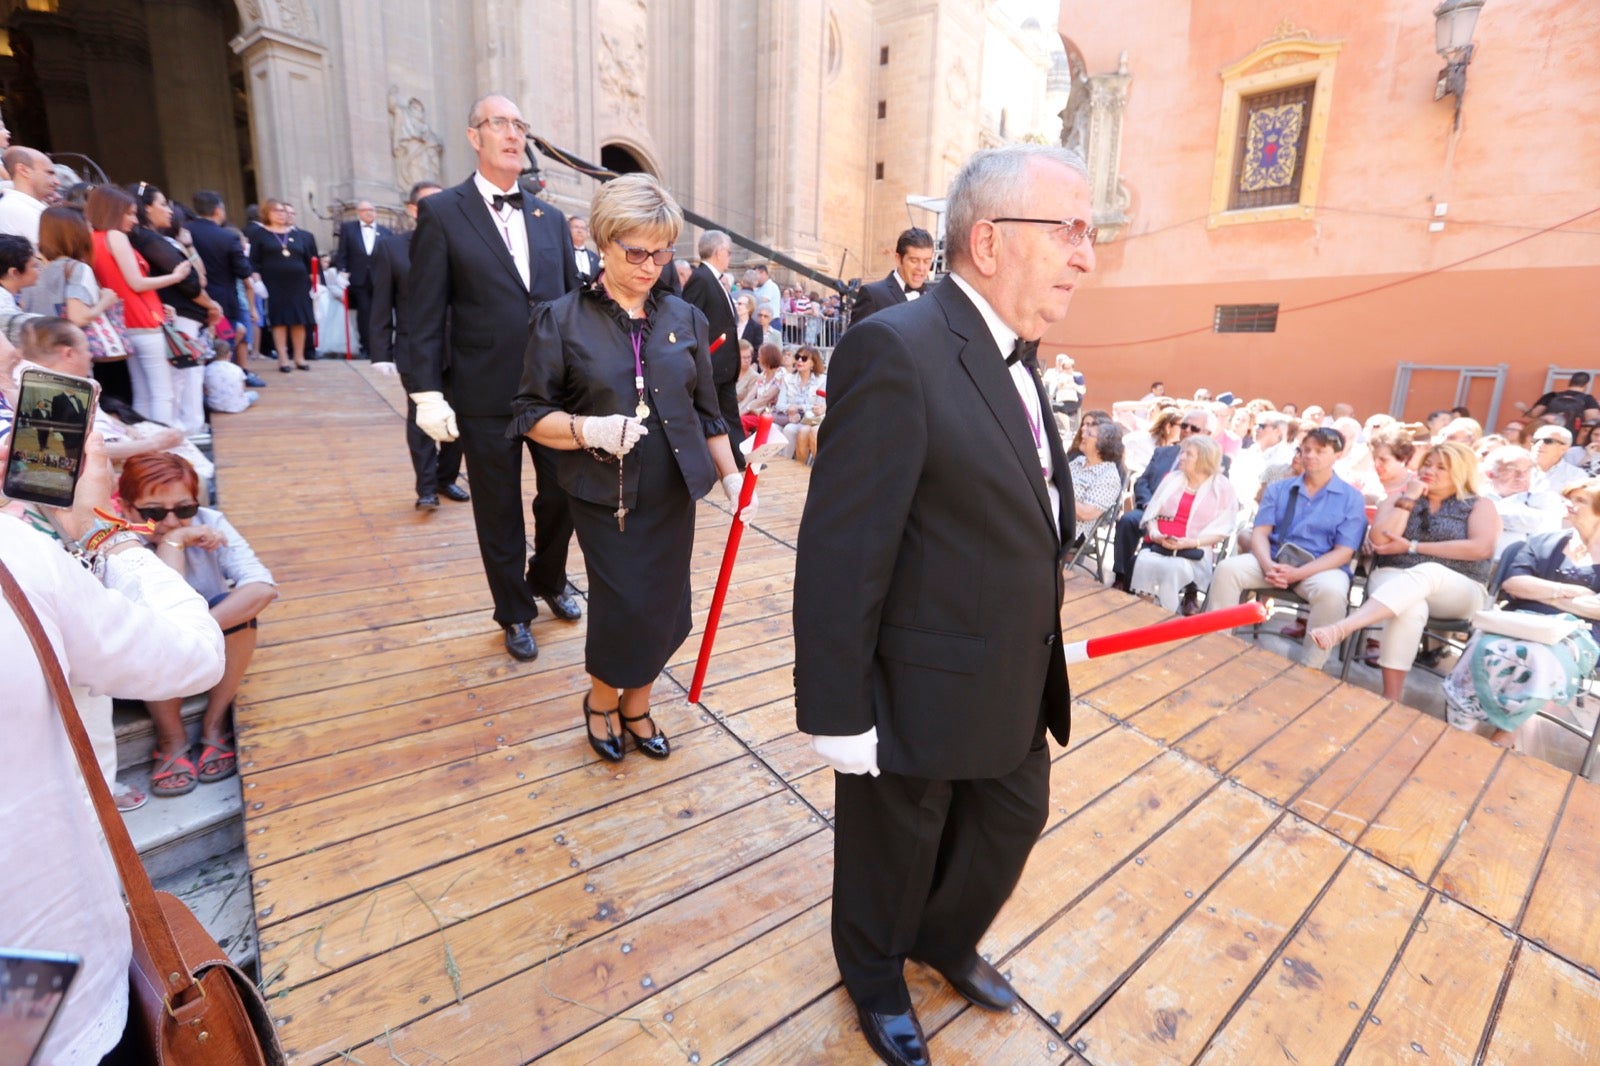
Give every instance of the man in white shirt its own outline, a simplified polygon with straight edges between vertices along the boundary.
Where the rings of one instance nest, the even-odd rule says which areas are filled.
[[[356,217],[341,224],[332,266],[348,272],[350,304],[359,335],[359,351],[362,356],[369,356],[371,331],[370,314],[373,294],[372,255],[378,238],[390,232],[388,228],[376,222],[376,209],[370,201],[363,200],[357,204]]]
[[[1558,531],[1566,514],[1565,504],[1558,492],[1532,490],[1535,461],[1528,451],[1514,445],[1507,445],[1490,451],[1483,459],[1483,469],[1491,487],[1484,495],[1493,501],[1502,521],[1502,532],[1496,543],[1495,557],[1503,555],[1506,549],[1537,533]]]
[[[1588,475],[1583,469],[1564,460],[1572,444],[1572,434],[1564,427],[1553,424],[1544,424],[1535,430],[1530,445],[1535,465],[1532,475],[1532,489],[1559,494],[1562,489],[1573,482],[1585,479]]]
[[[758,262],[751,267],[754,274],[755,287],[753,291],[757,302],[757,310],[765,309],[770,311],[773,323],[782,323],[781,293],[779,287],[771,278],[767,264]]]
[[[580,283],[586,286],[596,278],[601,270],[599,256],[588,248],[588,235],[587,218],[580,216],[571,216],[568,221],[569,231],[572,242],[574,259]]]
[[[42,213],[55,193],[58,181],[50,158],[42,152],[22,146],[15,146],[6,150],[0,160],[12,178],[12,186],[0,199],[0,232],[24,237],[37,247]]]
[[[935,259],[935,244],[933,236],[925,229],[912,227],[899,234],[895,249],[896,267],[887,277],[861,286],[853,306],[851,324],[857,324],[872,314],[887,307],[918,299],[923,292]]]

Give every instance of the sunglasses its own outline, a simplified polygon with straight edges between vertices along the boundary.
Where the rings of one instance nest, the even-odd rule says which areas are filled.
[[[1185,422],[1180,423],[1180,430],[1198,433],[1202,433],[1206,432],[1207,427]]]
[[[650,259],[656,266],[664,266],[672,262],[676,252],[671,248],[665,248],[654,252],[628,245],[618,240],[616,244],[623,249],[626,259],[630,264],[639,265]]]
[[[1566,444],[1561,439],[1551,436],[1541,438],[1537,437],[1533,440],[1533,444]]]
[[[135,508],[140,516],[149,521],[158,522],[163,520],[170,514],[185,520],[192,518],[197,514],[200,506],[196,503],[186,503],[170,508],[156,506]]]

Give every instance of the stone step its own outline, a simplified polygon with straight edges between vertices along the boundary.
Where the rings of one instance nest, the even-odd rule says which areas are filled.
[[[117,746],[117,764],[120,778],[122,770],[149,769],[156,736],[153,722],[142,701],[116,700],[114,704],[113,717]],[[196,695],[185,699],[182,708],[182,716],[192,744],[198,741],[201,721],[206,704],[205,695]]]
[[[235,776],[212,784],[200,784],[186,796],[165,799],[152,796],[142,808],[123,815],[134,843],[152,879],[157,881],[197,866],[243,845],[243,803],[239,777]],[[150,765],[119,771],[118,780],[148,793]]]
[[[157,889],[171,893],[181,899],[236,964],[255,980],[259,980],[257,935],[247,857],[242,846],[153,881]]]

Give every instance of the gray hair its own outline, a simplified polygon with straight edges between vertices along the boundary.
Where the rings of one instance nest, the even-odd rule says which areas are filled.
[[[717,230],[707,230],[700,236],[697,246],[698,257],[703,261],[725,248],[732,248],[732,240],[725,232]]]
[[[1510,444],[1495,448],[1487,453],[1481,461],[1485,473],[1492,477],[1498,475],[1503,468],[1514,463],[1525,461],[1531,462],[1534,458],[1529,450]]]
[[[947,193],[946,253],[951,260],[968,257],[971,229],[978,221],[1016,212],[1011,206],[1027,191],[1031,167],[1036,163],[1053,163],[1070,169],[1086,181],[1090,180],[1087,166],[1081,154],[1061,146],[1019,144],[975,152],[965,163],[952,181]]]
[[[494,91],[485,94],[474,100],[469,110],[468,119],[468,128],[475,128],[480,119],[480,111],[484,103],[491,99],[499,98],[511,103],[514,107],[518,106],[513,98],[504,92]]]

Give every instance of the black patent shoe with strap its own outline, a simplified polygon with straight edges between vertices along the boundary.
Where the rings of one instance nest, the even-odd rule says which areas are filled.
[[[650,711],[643,714],[635,716],[620,715],[624,730],[633,738],[636,748],[646,756],[656,759],[666,759],[670,753],[670,746],[667,738],[651,717]],[[649,722],[651,727],[651,734],[642,736],[628,723]]]
[[[609,718],[610,711],[596,711],[589,706],[588,696],[583,698],[583,707],[585,714],[586,731],[590,745],[599,756],[608,761],[617,762],[622,761],[625,749],[622,737],[612,730]],[[600,718],[607,732],[604,738],[597,737],[589,728],[589,720],[593,718]]]

